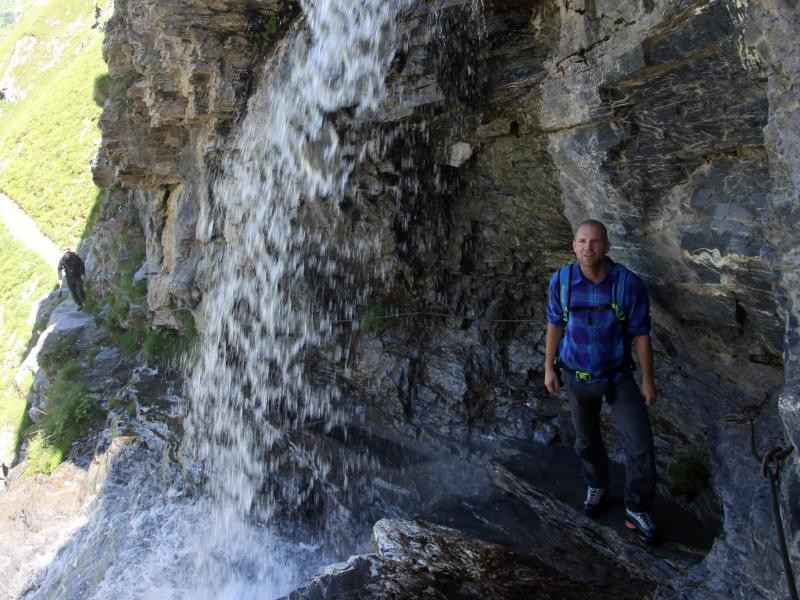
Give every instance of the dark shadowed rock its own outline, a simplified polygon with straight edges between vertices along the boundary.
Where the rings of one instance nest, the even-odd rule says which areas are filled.
[[[517,555],[496,545],[469,538],[456,530],[417,521],[393,520],[386,519],[378,522],[373,529],[374,554],[352,557],[345,563],[330,566],[308,584],[286,596],[286,600],[306,600],[376,598],[433,598],[464,599],[497,598],[589,599],[614,597],[623,598],[639,598],[649,589],[643,584],[626,586],[610,584],[602,586],[572,582],[562,575],[533,559]]]

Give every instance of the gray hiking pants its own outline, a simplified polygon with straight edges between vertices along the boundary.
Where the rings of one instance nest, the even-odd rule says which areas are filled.
[[[575,448],[580,458],[583,471],[589,485],[593,487],[608,488],[609,462],[606,449],[602,439],[600,427],[600,414],[603,397],[608,404],[615,419],[616,427],[623,440],[626,463],[626,481],[624,497],[626,507],[637,512],[649,510],[655,493],[656,480],[653,438],[648,413],[638,386],[632,374],[626,374],[617,381],[605,385],[585,384],[567,374],[565,379],[576,436]]]
[[[85,295],[82,277],[79,275],[71,275],[67,274],[66,278],[69,290],[75,303],[80,307],[82,307],[85,300]]]

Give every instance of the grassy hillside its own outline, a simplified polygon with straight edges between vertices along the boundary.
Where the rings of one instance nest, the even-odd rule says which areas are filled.
[[[108,73],[101,54],[102,28],[96,25],[95,4],[79,0],[50,0],[29,7],[10,31],[0,41],[0,81],[20,99],[10,102],[0,102],[0,189],[13,199],[36,221],[43,232],[61,246],[75,246],[82,235],[87,217],[99,193],[91,181],[90,162],[95,155],[100,136],[96,124],[101,110],[93,100],[94,79]]]

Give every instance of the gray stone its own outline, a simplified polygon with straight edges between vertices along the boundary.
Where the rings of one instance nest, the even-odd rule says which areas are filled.
[[[346,562],[330,566],[307,585],[290,593],[286,600],[309,600],[321,598],[339,598],[343,599],[419,597],[444,598],[506,598],[519,597],[602,598],[611,590],[604,590],[590,584],[572,582],[537,562],[514,554],[496,545],[467,537],[455,530],[419,521],[384,519],[375,524],[373,531],[375,553],[351,558]],[[618,585],[614,597],[633,598],[645,588],[640,584],[626,589]]]
[[[535,427],[533,435],[533,440],[538,443],[545,445],[550,445],[557,439],[559,432],[558,427],[552,423],[540,423]]]
[[[473,151],[472,146],[465,142],[457,142],[451,146],[450,151],[449,165],[457,168],[461,166],[472,157]]]

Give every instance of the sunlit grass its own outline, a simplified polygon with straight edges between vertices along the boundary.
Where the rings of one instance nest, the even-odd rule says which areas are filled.
[[[19,17],[27,11],[31,0],[0,0],[0,43],[6,37],[13,28],[14,24],[19,20]]]
[[[52,76],[53,71],[58,72],[85,47],[88,41],[95,38],[102,39],[102,33],[99,28],[93,27],[95,19],[95,3],[78,0],[48,0],[44,2],[30,2],[26,8],[20,12],[19,20],[8,33],[7,37],[0,42],[0,70],[5,72],[8,67],[12,66],[11,74],[16,86],[27,92],[34,88],[40,88],[41,84],[38,80],[41,75]],[[25,47],[31,48],[26,52],[22,52]],[[29,44],[35,40],[36,45]]]
[[[33,381],[33,374],[29,372],[21,378],[19,388],[13,385],[14,369],[0,367],[0,407],[0,429],[11,434],[8,438],[11,442],[12,447],[1,449],[7,453],[18,450],[21,444],[24,430],[28,422],[26,412],[28,395]]]
[[[101,109],[94,101],[94,81],[108,72],[101,55],[102,29],[93,27],[95,4],[70,0],[51,0],[38,6],[33,6],[0,44],[0,71],[4,71],[15,60],[25,59],[12,72],[15,86],[26,94],[24,100],[0,104],[0,189],[15,201],[34,219],[45,234],[61,246],[75,246],[83,233],[85,224],[98,192],[91,179],[90,162],[96,154],[100,136],[97,124]],[[22,54],[20,48],[30,48]]]
[[[2,269],[0,269],[0,330],[4,333],[0,342],[0,365],[7,367],[16,367],[22,358],[31,334],[33,302],[42,297],[55,286],[55,266],[46,264],[40,256],[13,238],[4,226],[0,224],[0,245],[3,249]]]
[[[0,102],[0,190],[12,198],[37,224],[43,232],[60,246],[77,246],[86,229],[87,221],[101,196],[91,180],[90,161],[95,157],[100,139],[97,123],[101,110],[95,95],[95,82],[108,74],[102,56],[103,27],[96,22],[96,3],[79,0],[0,0],[0,19],[10,20],[13,12],[19,20],[4,30],[0,21],[0,72],[10,77],[13,102]],[[18,449],[22,436],[27,436],[28,472],[51,472],[64,458],[72,442],[94,415],[94,403],[81,382],[76,363],[51,365],[51,369],[62,367],[47,392],[49,407],[36,425],[31,424],[26,413],[32,374],[22,376],[15,386],[12,380],[32,341],[31,311],[35,301],[51,290],[55,280],[55,265],[45,264],[40,257],[15,240],[0,225],[0,246],[4,251],[0,282],[0,429],[14,433]],[[101,8],[109,2],[100,0]]]
[[[31,377],[25,377],[18,390],[14,385],[13,377],[24,356],[30,342],[33,324],[31,311],[35,301],[44,296],[54,286],[54,269],[33,252],[12,238],[4,226],[0,225],[0,245],[3,249],[3,262],[0,271],[0,363],[0,429],[13,432],[17,440],[24,420],[27,396],[31,381]]]

